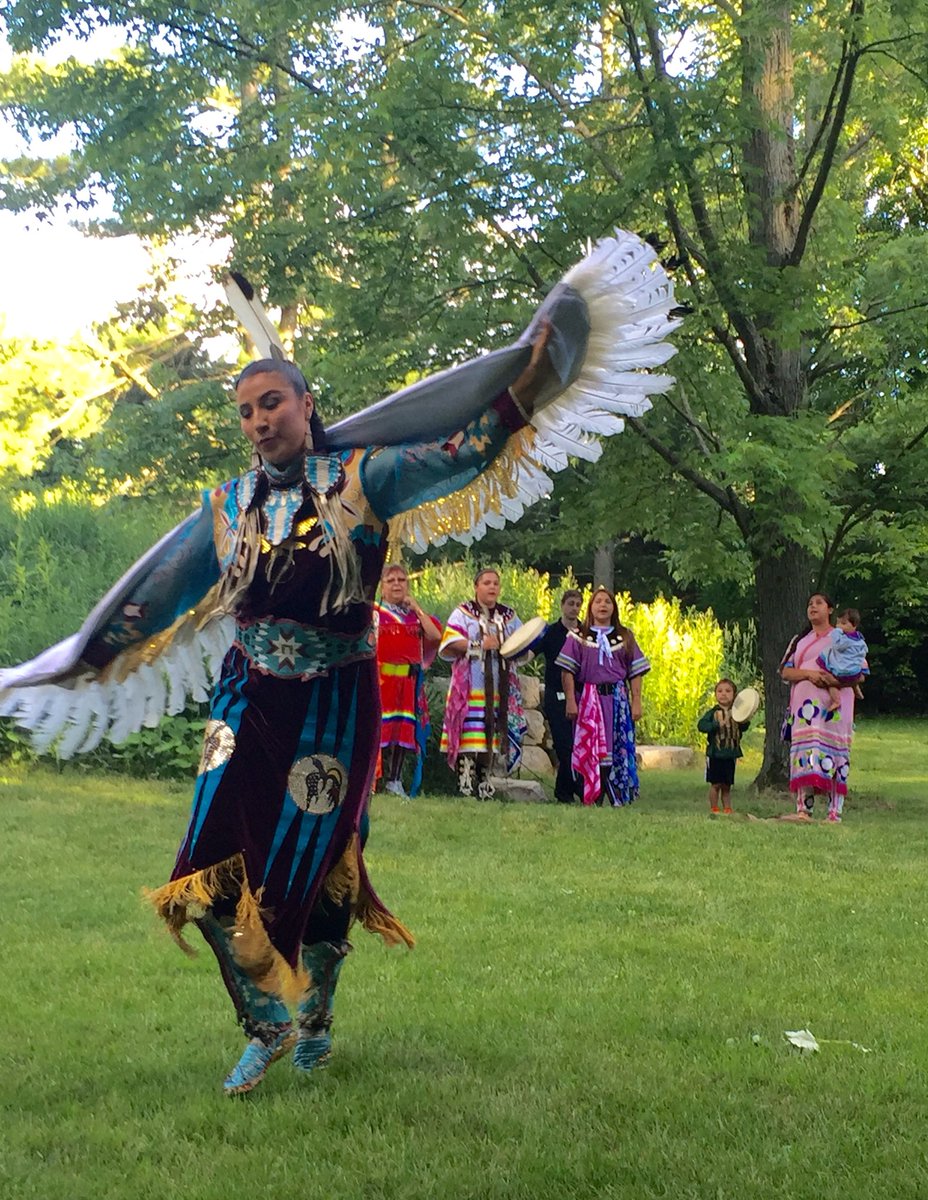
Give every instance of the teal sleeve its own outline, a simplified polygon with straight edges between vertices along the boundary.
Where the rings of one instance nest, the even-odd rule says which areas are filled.
[[[712,733],[716,725],[714,717],[717,708],[712,708],[698,720],[697,727],[698,731],[707,735]]]
[[[441,499],[465,487],[480,475],[502,451],[511,435],[526,425],[507,392],[497,397],[479,417],[461,431],[442,442],[374,448],[366,453],[361,465],[361,481],[364,492],[376,516],[384,522],[425,502]]]
[[[98,616],[82,654],[83,661],[99,668],[104,667],[122,651],[167,629],[181,616],[199,603],[219,578],[220,572],[214,544],[212,516],[208,503],[204,502],[203,506],[178,526],[128,572],[97,608]]]

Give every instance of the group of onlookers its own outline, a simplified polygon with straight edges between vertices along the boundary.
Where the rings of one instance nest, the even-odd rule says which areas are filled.
[[[543,708],[556,761],[555,798],[562,803],[629,805],[639,794],[634,727],[642,715],[641,684],[650,666],[631,630],[621,623],[617,600],[605,587],[596,587],[582,615],[582,592],[570,588],[562,594],[560,616],[514,654],[506,653],[522,623],[512,608],[500,602],[500,574],[493,568],[482,569],[474,579],[474,596],[455,607],[445,625],[425,613],[410,593],[406,569],[396,563],[384,569],[380,604],[376,606],[383,717],[380,772],[386,790],[404,796],[403,768],[406,755],[415,756],[409,794],[419,791],[428,730],[428,711],[423,684],[424,672],[437,655],[451,666],[440,744],[461,794],[488,800],[494,793],[494,777],[512,772],[519,765],[526,726],[517,666],[533,654],[545,658]],[[792,686],[783,735],[790,743],[790,780],[799,819],[811,818],[816,794],[827,796],[829,821],[840,821],[847,786],[855,695],[867,668],[859,612],[845,608],[832,627],[833,602],[817,592],[808,603],[809,630],[793,639],[781,663],[781,675]],[[715,703],[699,720],[698,729],[706,735],[706,775],[711,813],[730,813],[736,761],[742,756],[741,737],[748,725],[733,708],[738,689],[727,677],[715,685]]]
[[[641,678],[650,668],[632,633],[619,621],[617,600],[605,587],[595,589],[581,621],[581,592],[571,589],[563,594],[560,618],[546,627],[534,641],[509,656],[505,645],[522,625],[514,610],[500,601],[500,575],[492,567],[477,572],[473,596],[453,609],[440,636],[438,621],[425,615],[410,594],[405,569],[394,564],[384,571],[381,604],[377,607],[379,627],[378,648],[383,702],[382,769],[386,790],[401,793],[403,755],[414,750],[418,759],[413,788],[421,776],[421,760],[424,752],[422,675],[438,645],[438,655],[452,666],[440,743],[461,793],[488,800],[494,793],[494,775],[510,773],[519,765],[526,726],[517,666],[534,652],[545,656],[544,710],[551,732],[557,767],[555,794],[559,801],[627,805],[637,797],[639,787],[635,751],[635,722],[641,718]],[[399,658],[397,626],[407,630]]]

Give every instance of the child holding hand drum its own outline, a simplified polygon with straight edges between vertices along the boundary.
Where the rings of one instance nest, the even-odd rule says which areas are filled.
[[[716,704],[698,720],[697,729],[707,735],[706,760],[706,781],[709,785],[708,797],[711,814],[731,815],[731,790],[733,786],[737,759],[743,756],[740,737],[749,728],[750,718],[758,707],[759,698],[753,688],[745,688],[736,702],[737,688],[731,680],[724,678],[717,682],[714,690]]]

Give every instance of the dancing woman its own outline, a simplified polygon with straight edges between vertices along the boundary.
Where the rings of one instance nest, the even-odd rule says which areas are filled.
[[[151,549],[99,603],[78,632],[22,666],[0,671],[0,715],[12,716],[63,758],[92,749],[105,735],[115,742],[208,694],[208,676],[217,673],[189,821],[169,881],[149,896],[180,945],[184,926],[193,921],[212,947],[248,1041],[224,1086],[228,1095],[249,1091],[293,1044],[296,1067],[307,1072],[328,1059],[334,990],[347,952],[349,923],[358,920],[392,944],[413,939],[377,896],[366,873],[363,850],[380,727],[371,605],[390,537],[417,549],[451,535],[469,541],[551,490],[545,469],[561,469],[570,453],[597,454],[596,435],[618,432],[620,413],[643,410],[647,393],[667,389],[673,379],[630,371],[667,360],[672,290],[649,249],[625,234],[600,246],[550,293],[525,336],[511,346],[419,383],[326,430],[299,368],[288,362],[262,311],[247,328],[267,356],[246,368],[236,381],[235,402],[242,430],[255,451],[251,470],[204,495],[202,507]],[[247,294],[235,308],[247,323],[255,306]],[[587,431],[577,434],[578,411]]]

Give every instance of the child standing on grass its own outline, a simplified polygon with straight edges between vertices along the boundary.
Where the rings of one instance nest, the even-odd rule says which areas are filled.
[[[725,814],[731,815],[731,791],[734,781],[736,760],[744,755],[741,746],[741,735],[749,728],[749,721],[737,722],[731,717],[731,709],[737,690],[733,682],[726,678],[718,681],[714,689],[716,704],[698,720],[697,727],[700,732],[707,734],[706,781],[710,786],[708,796],[711,813],[717,814],[721,811]]]

